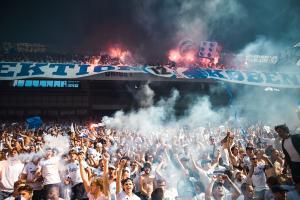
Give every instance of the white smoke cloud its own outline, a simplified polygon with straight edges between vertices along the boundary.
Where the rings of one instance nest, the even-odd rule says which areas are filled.
[[[282,44],[278,42],[277,43],[274,41],[264,36],[258,36],[254,41],[247,44],[243,49],[239,51],[239,54],[246,55],[277,55],[285,48],[286,48],[285,44]]]
[[[58,151],[58,155],[60,155],[60,156],[66,153],[68,153],[70,146],[69,140],[68,136],[58,135],[57,136],[45,135],[44,138],[45,144],[45,148],[50,147],[48,148],[57,149]]]
[[[35,158],[42,158],[43,156],[43,152],[41,151],[34,153],[23,153],[19,154],[14,158],[13,159],[15,159],[19,160],[24,163],[26,163],[31,161]],[[9,157],[9,159],[11,159],[13,158]]]
[[[191,105],[191,106],[187,112],[185,117],[178,122],[188,125],[189,127],[196,128],[200,126],[205,126],[209,123],[222,123],[224,115],[223,111],[219,110],[217,111],[213,111],[211,103],[208,96],[203,96],[205,97],[200,97],[196,98],[195,103]]]
[[[127,114],[122,111],[117,111],[113,117],[107,117],[107,116],[103,118],[103,122],[106,126],[119,129],[120,130],[128,130],[137,132],[145,134],[151,134],[155,132],[160,131],[163,126],[164,126],[164,122],[167,122],[173,119],[173,111],[175,103],[179,96],[178,91],[174,90],[170,98],[165,100],[164,99],[160,100],[157,104],[146,108],[142,108],[137,111],[133,111]]]
[[[153,99],[155,95],[154,91],[149,87],[149,83],[148,83],[144,85],[141,85],[141,87],[134,95],[138,102],[141,107],[148,107],[153,105]]]
[[[299,122],[296,115],[296,105],[300,98],[299,90],[294,89],[274,88],[267,90],[263,87],[243,86],[237,85],[233,88],[236,92],[234,99],[233,106],[236,110],[236,112],[240,113],[248,119],[252,121],[258,120],[268,122],[273,126],[284,123],[291,127],[297,127]],[[249,64],[246,70],[251,71],[263,71],[267,73],[274,73],[282,71],[290,73],[297,70],[288,60],[282,53],[286,51],[291,44],[281,41],[276,41],[264,36],[259,36],[254,41],[247,44],[244,48],[239,51],[239,54],[245,56],[250,55],[273,56],[277,57],[277,64],[258,63],[260,62]]]
[[[250,121],[259,121],[266,122],[273,127],[276,125],[286,123],[292,129],[299,126],[299,119],[297,119],[296,110],[297,102],[300,96],[298,91],[295,89],[282,89],[270,91],[266,91],[264,87],[245,86],[245,87],[238,88],[237,94],[234,98],[233,104],[232,106],[240,116],[244,116]]]

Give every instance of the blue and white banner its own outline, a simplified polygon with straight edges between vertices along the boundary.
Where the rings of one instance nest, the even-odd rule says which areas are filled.
[[[272,72],[245,71],[237,70],[216,70],[201,68],[179,68],[175,71],[167,67],[157,66],[107,66],[84,64],[41,63],[15,62],[0,62],[0,80],[34,79],[40,78],[59,79],[75,79],[110,80],[168,80],[172,81],[181,80],[192,80],[201,82],[207,80],[218,80],[235,83],[264,86],[291,88],[300,88],[300,72],[296,73]]]

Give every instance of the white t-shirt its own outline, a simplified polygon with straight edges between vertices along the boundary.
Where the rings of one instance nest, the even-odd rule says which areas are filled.
[[[72,181],[73,185],[75,185],[79,183],[82,183],[83,182],[81,177],[80,172],[79,162],[77,161],[74,162],[68,163],[66,166],[66,171],[67,171],[66,175],[68,178],[69,176]]]
[[[15,200],[17,198],[13,197],[9,197],[7,198],[3,199],[5,200]],[[22,200],[22,199],[21,198],[21,200]]]
[[[10,158],[9,160],[0,161],[0,191],[12,193],[14,184],[19,178],[19,174],[20,175],[24,167],[24,164],[20,161],[14,158]]]
[[[245,156],[243,159],[244,165],[248,167],[250,169],[251,168],[251,164],[250,157],[249,156]]]
[[[254,171],[252,177],[251,176],[252,180],[252,181],[254,188],[255,191],[260,191],[266,189],[268,189],[268,186],[266,184],[266,178],[264,170],[265,166],[264,164],[258,163],[258,164],[255,168],[254,166]]]
[[[284,140],[284,144],[283,145],[286,151],[287,151],[292,162],[300,162],[300,155],[296,149],[295,148],[292,142],[291,137],[288,137],[290,138]]]
[[[96,151],[95,151],[93,155],[93,159],[96,161],[99,161],[102,155],[100,152]]]
[[[89,199],[90,200],[107,200],[110,198],[104,197],[106,196],[102,194],[100,197],[96,198],[91,194],[89,193],[88,192],[87,196]]]
[[[229,153],[227,149],[225,148],[221,148],[221,157],[224,165],[229,166],[230,165],[229,158]]]
[[[109,190],[111,194],[115,194],[116,192],[116,182],[114,181],[110,183],[109,186]]]
[[[115,199],[120,200],[140,200],[140,198],[136,195],[133,193],[131,197],[127,195],[124,191],[119,192],[116,196],[118,197]]]
[[[166,189],[164,192],[164,195],[166,200],[175,200],[178,195],[177,189],[173,188],[168,188],[170,189]]]
[[[196,197],[197,200],[205,200],[205,193],[202,193],[197,196]],[[229,195],[225,194],[222,199],[223,200],[232,200],[232,196],[230,193]],[[216,199],[212,196],[211,195],[211,200],[215,200]]]
[[[59,163],[59,158],[57,157],[52,157],[49,159],[42,159],[39,163],[38,165],[41,166],[42,170],[42,176],[44,179],[44,185],[52,184],[56,184],[61,182],[60,176],[59,173],[59,167],[58,169]]]
[[[41,190],[42,188],[42,182],[36,182],[32,183],[32,181],[36,178],[37,178],[35,174],[36,173],[37,165],[36,165],[32,162],[28,162],[30,163],[26,164],[22,172],[22,174],[26,174],[27,176],[27,181],[29,182],[28,185],[30,185],[33,189],[34,190]]]

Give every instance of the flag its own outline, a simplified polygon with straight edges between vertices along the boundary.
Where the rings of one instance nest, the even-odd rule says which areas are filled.
[[[71,132],[75,133],[75,131],[73,123],[72,123],[70,128]]]
[[[42,124],[43,122],[40,116],[35,116],[33,117],[28,118],[27,117],[26,122],[28,129],[39,128]]]

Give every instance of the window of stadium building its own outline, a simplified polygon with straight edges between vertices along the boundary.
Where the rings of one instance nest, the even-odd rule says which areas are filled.
[[[26,88],[46,87],[49,88],[79,88],[80,84],[80,81],[74,81],[56,80],[16,80],[14,81],[13,82],[13,87]]]

